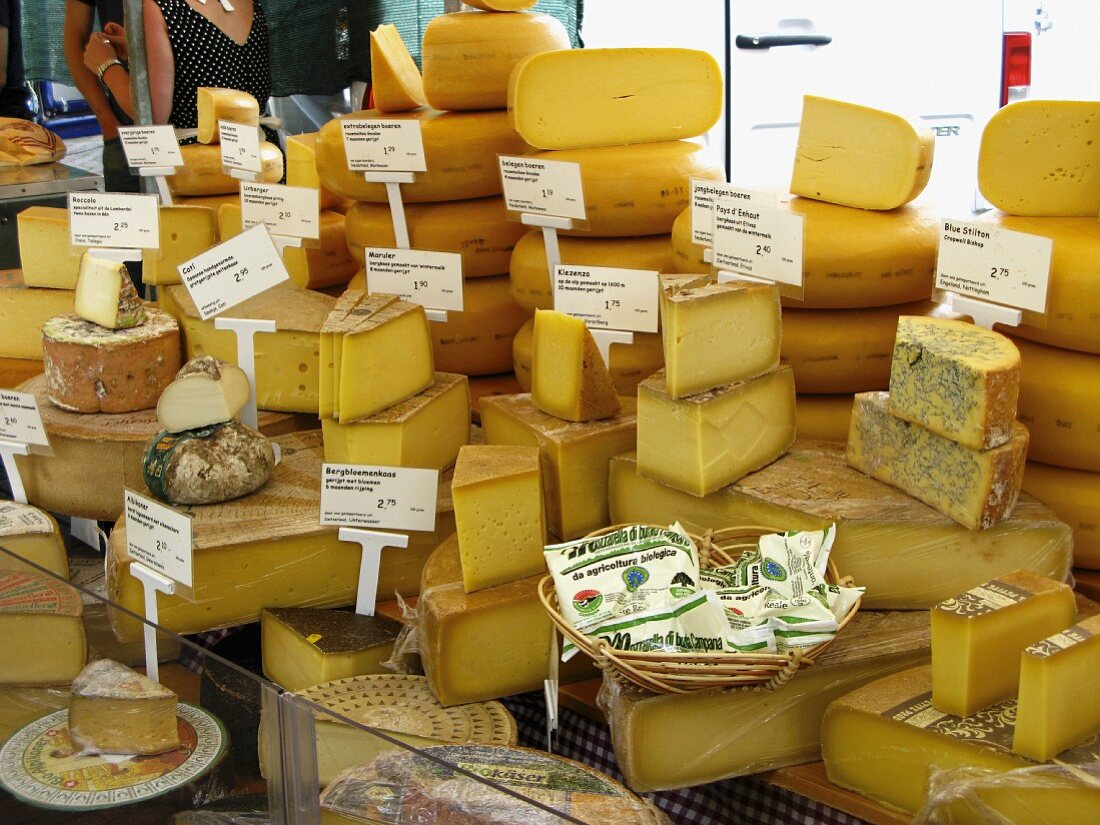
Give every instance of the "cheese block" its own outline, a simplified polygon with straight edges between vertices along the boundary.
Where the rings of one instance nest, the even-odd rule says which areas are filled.
[[[439,15],[430,20],[424,29],[421,56],[424,95],[431,107],[442,110],[466,110],[505,109],[509,103],[509,78],[515,66],[526,56],[552,50],[570,49],[571,44],[568,32],[560,21],[549,15],[533,12],[502,14],[471,11]]]
[[[364,302],[364,291],[348,288],[339,298],[323,322],[319,335],[319,415],[323,418],[338,417],[340,358],[342,351],[342,331],[350,312],[356,309],[361,316],[395,300],[394,296],[383,295],[370,297]]]
[[[219,240],[223,242],[244,232],[242,207],[239,201],[221,204],[216,213],[217,219],[217,233]]]
[[[501,194],[502,188],[497,155],[523,155],[529,148],[508,123],[507,113],[502,111],[446,112],[424,108],[412,111],[385,113],[375,110],[357,112],[331,120],[320,128],[315,148],[317,173],[322,184],[337,194],[348,198],[379,203],[388,203],[385,184],[366,182],[362,173],[348,170],[341,123],[348,120],[411,119],[419,121],[428,173],[419,175],[414,183],[401,185],[404,203],[415,203],[471,199]]]
[[[48,395],[51,402],[63,409],[79,412],[129,412],[154,407],[161,392],[171,381],[180,366],[180,335],[178,323],[169,315],[151,306],[146,310],[147,318],[141,325],[127,329],[110,330],[70,314],[55,316],[42,327],[44,365]]]
[[[562,263],[583,266],[594,266],[666,272],[675,272],[667,234],[637,237],[605,238],[559,237],[559,247]],[[512,299],[532,315],[536,309],[554,309],[553,287],[547,262],[545,244],[541,229],[528,230],[517,240],[508,265]]]
[[[537,0],[470,0],[470,2],[464,2],[464,5],[486,11],[505,12],[513,12],[522,11],[536,5]]]
[[[1072,625],[1076,617],[1073,592],[1066,584],[1024,571],[1015,571],[979,585],[934,607],[931,620],[933,648],[932,663],[933,705],[937,710],[959,716],[967,716],[1015,694],[1019,683],[1021,652],[1029,645]]]
[[[708,52],[681,48],[607,48],[550,51],[525,57],[514,68],[508,90],[508,107],[518,132],[530,145],[544,149],[566,149],[656,142],[689,138],[704,134],[714,126],[722,113],[723,87],[720,66]]]
[[[160,250],[142,250],[142,281],[147,284],[160,285],[182,283],[178,267],[215,245],[219,241],[217,218],[217,210],[207,207],[181,204],[177,202],[174,206],[160,206],[159,212]],[[239,210],[239,197],[235,197],[236,205]]]
[[[82,606],[79,591],[48,574],[31,571],[0,570],[0,660],[5,664],[0,670],[0,685],[32,685],[69,684],[85,666],[87,653],[84,627],[81,620]]]
[[[273,608],[263,610],[261,616],[262,651],[264,675],[287,691],[299,691],[324,682],[367,674],[384,673],[382,663],[391,657],[401,625],[393,620],[379,616],[366,616],[347,611],[306,608]]]
[[[795,436],[795,397],[792,373],[788,367],[781,366],[759,376],[677,400],[670,397],[664,372],[659,372],[638,385],[638,472],[646,477],[697,496],[706,496],[780,457],[793,443]]]
[[[67,208],[34,205],[22,210],[16,215],[20,263],[23,273],[23,283],[29,287],[41,287],[59,289],[75,289],[82,258],[87,247],[72,246]]]
[[[929,661],[929,621],[926,612],[881,612],[860,610],[828,649],[817,658],[813,667],[800,669],[789,682],[773,691],[750,688],[734,690],[701,690],[678,695],[658,695],[606,677],[598,699],[608,718],[617,763],[630,787],[639,792],[672,790],[820,759],[820,727],[825,708],[833,700],[870,681]]]
[[[320,431],[274,437],[283,455],[268,484],[251,496],[228,503],[183,508],[192,516],[194,552],[194,602],[179,596],[159,596],[160,626],[178,633],[191,633],[257,621],[263,608],[290,607],[338,607],[355,602],[361,551],[357,544],[339,541],[338,528],[319,524],[319,491],[323,456]],[[441,474],[434,532],[410,532],[408,549],[385,548],[382,553],[378,590],[379,600],[389,599],[396,590],[404,596],[415,595],[425,558],[454,527],[450,493],[450,474]],[[107,559],[109,601],[140,613],[144,610],[141,584],[128,573],[125,523],[120,521],[113,530]],[[138,622],[112,609],[111,621],[120,640],[140,639],[141,630]]]
[[[796,421],[796,431],[800,438],[829,441],[846,442],[850,426],[851,412],[854,400],[853,395],[847,394],[816,395],[812,394],[797,394],[795,403]]]
[[[658,143],[535,152],[532,156],[541,160],[579,163],[586,210],[586,223],[579,228],[561,230],[562,234],[601,237],[614,237],[668,234],[676,217],[691,201],[691,178],[707,180],[726,180],[722,165],[713,160],[704,146],[688,141],[666,141]]]
[[[781,333],[779,292],[774,285],[743,281],[711,284],[708,278],[679,275],[662,276],[660,301],[666,388],[669,398],[675,399],[712,390],[727,384],[753,378],[774,369],[779,364]]]
[[[1025,426],[1015,423],[1010,439],[1000,446],[984,450],[975,450],[894,416],[890,411],[889,392],[870,392],[855,395],[846,459],[851,466],[901,489],[973,530],[985,529],[1011,514],[1019,492],[1028,445],[1028,434]]]
[[[24,287],[19,271],[10,271],[0,276],[0,326],[5,332],[0,338],[0,358],[37,361],[40,370],[42,357],[41,328],[46,321],[57,315],[73,312],[75,292],[71,289],[53,289]]]
[[[177,697],[171,690],[124,665],[109,659],[101,659],[86,666],[73,681],[68,720],[70,738],[74,749],[81,753],[156,754],[180,748],[176,719]]]
[[[166,179],[173,193],[185,196],[201,196],[231,194],[239,191],[239,180],[225,173],[222,166],[220,144],[183,144],[180,149],[185,165]],[[274,183],[281,181],[284,174],[284,159],[279,147],[266,141],[260,141],[261,169],[259,182]]]
[[[221,361],[211,356],[202,356],[187,362],[160,396],[157,405],[157,416],[164,429],[172,433],[226,422],[235,418],[246,405],[250,394],[250,386],[247,375],[238,367]]]
[[[534,325],[532,364],[532,404],[541,411],[567,421],[580,422],[613,417],[621,408],[612,378],[593,337],[582,319],[552,310],[537,310]]]
[[[286,137],[286,181],[288,185],[317,189],[319,193],[319,209],[324,210],[332,210],[346,212],[348,201],[322,185],[316,169],[315,150],[318,132],[311,132]]]
[[[276,321],[277,332],[257,334],[254,339],[255,353],[255,389],[258,406],[262,409],[316,414],[318,408],[319,354],[319,331],[335,302],[334,298],[315,291],[299,289],[289,282],[284,282],[219,314],[223,317],[263,319]],[[215,329],[213,319],[201,320],[197,309],[185,287],[180,285],[161,290],[161,306],[179,321],[187,359],[210,354],[233,365],[237,362],[236,336],[230,331]]]
[[[538,447],[506,445],[469,445],[460,450],[452,483],[452,493],[465,592],[469,593],[532,576],[545,571],[543,548],[548,541]]]
[[[463,286],[463,313],[450,313],[446,322],[431,321],[430,327],[436,369],[470,375],[487,375],[505,372],[512,368],[512,339],[527,319],[527,314],[511,300],[507,275],[466,280]]]
[[[415,109],[426,104],[423,81],[420,71],[396,27],[391,24],[380,24],[370,34],[371,95],[375,108],[382,112],[401,112]]]
[[[38,572],[33,565],[44,568],[56,576],[67,581],[69,577],[69,565],[65,544],[56,520],[47,512],[27,504],[11,501],[0,501],[0,569]]]
[[[302,247],[287,247],[283,253],[283,260],[292,282],[300,288],[318,289],[347,283],[361,265],[353,259],[347,248],[345,232],[345,216],[339,212],[324,210],[319,213],[319,240],[304,240]]]
[[[1019,350],[1022,362],[1018,408],[1019,420],[1027,426],[1031,437],[1028,459],[1062,467],[1096,472],[1100,471],[1100,398],[1096,398],[1096,388],[1100,386],[1100,356],[1059,349],[1016,338],[1012,340]]]
[[[879,308],[810,310],[792,307],[784,310],[781,362],[790,365],[794,371],[796,388],[799,394],[835,394],[887,389],[899,316],[914,316],[959,319],[963,317],[945,305],[930,301],[915,302]]]
[[[1091,821],[1100,805],[1100,793],[1087,778],[1074,779],[1074,774],[1096,771],[1096,745],[1066,751],[1059,758],[1065,766],[1038,765],[1010,752],[1017,704],[1012,699],[967,718],[938,712],[931,706],[931,668],[917,667],[874,681],[831,703],[822,722],[822,753],[828,780],[891,807],[915,815],[928,802],[953,822],[972,824],[995,822],[1042,822],[1060,825]],[[931,794],[929,787],[929,775],[936,775]]]
[[[74,313],[85,320],[109,329],[126,329],[140,325],[146,318],[143,303],[134,286],[125,264],[99,257],[91,253],[84,254],[74,296]]]
[[[255,97],[244,91],[225,88],[199,87],[197,91],[197,116],[198,140],[200,144],[218,144],[220,140],[219,121],[225,121],[259,128],[259,105]]]
[[[433,384],[424,391],[369,417],[346,423],[328,417],[322,418],[325,461],[341,463],[444,469],[454,464],[461,447],[470,441],[470,406],[468,381],[464,375],[437,372]]]
[[[805,94],[790,189],[795,194],[850,207],[879,210],[891,210],[909,203],[925,189],[931,173],[935,141],[931,128],[916,120],[853,103]]]
[[[661,335],[654,333],[635,333],[633,345],[612,344],[609,355],[610,361],[609,369],[616,393],[620,396],[636,396],[638,383],[664,366]],[[516,334],[512,344],[513,366],[517,382],[523,391],[530,392],[532,384],[533,340],[534,319],[528,319]]]
[[[924,609],[992,578],[1021,568],[1060,580],[1067,576],[1073,551],[1072,531],[1047,507],[1024,494],[1010,517],[982,532],[972,532],[911,497],[846,465],[843,444],[798,440],[789,453],[772,464],[703,499],[638,476],[634,453],[616,456],[610,463],[609,505],[611,523],[672,523],[677,520],[695,535],[733,525],[761,525],[776,530],[820,530],[836,523],[836,539],[831,556],[842,575],[849,575],[867,590],[862,601],[865,609]]]
[[[636,404],[633,399],[622,399],[623,408],[615,417],[594,422],[576,423],[562,421],[535,408],[529,394],[483,398],[480,405],[482,426],[487,443],[540,447],[549,531],[563,541],[577,538],[608,524],[608,462],[611,457],[634,448],[637,435]]]
[[[996,207],[1010,214],[1033,216],[1070,216],[1095,217],[1100,211],[1100,105],[1097,101],[1049,100],[1021,100],[1003,107],[994,113],[983,129],[978,161],[978,186],[984,197]]]
[[[415,249],[458,253],[462,256],[462,271],[465,278],[481,277],[507,273],[514,245],[527,230],[524,225],[509,218],[502,197],[491,197],[449,202],[408,204],[405,213],[411,248]],[[347,246],[353,258],[362,266],[365,247],[396,248],[391,211],[387,204],[358,202],[348,210],[346,228]]]
[[[1024,491],[1047,505],[1072,527],[1074,540],[1073,563],[1075,567],[1100,570],[1100,473],[1072,470],[1029,461],[1026,466],[1022,487]]]
[[[1012,748],[1014,752],[1040,762],[1048,761],[1063,751],[1100,733],[1100,630],[1100,616],[1093,616],[1026,647],[1021,657],[1015,733]]]

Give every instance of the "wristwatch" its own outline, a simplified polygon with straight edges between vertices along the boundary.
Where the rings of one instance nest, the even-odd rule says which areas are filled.
[[[121,60],[116,57],[104,61],[97,69],[97,75],[100,82],[102,83],[105,72],[111,67],[115,65],[119,65],[125,68],[125,66]]]

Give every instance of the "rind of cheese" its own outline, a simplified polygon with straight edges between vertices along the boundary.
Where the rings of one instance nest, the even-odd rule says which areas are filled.
[[[219,121],[227,121],[248,126],[259,127],[259,104],[254,96],[244,91],[226,88],[198,87],[197,92],[197,111],[198,143],[203,144],[220,144]]]
[[[1011,514],[1020,489],[1028,443],[1028,432],[1022,424],[1015,424],[1010,439],[1002,445],[986,450],[975,450],[890,414],[889,393],[869,392],[855,395],[847,454],[848,463],[857,469],[903,490],[972,530],[986,529]]]
[[[149,305],[146,322],[133,328],[112,330],[67,314],[50,319],[42,328],[44,367],[50,401],[63,409],[88,413],[102,412],[121,413],[152,408],[180,367],[180,341],[179,326],[171,316]]]
[[[184,144],[180,149],[185,165],[173,174],[166,177],[173,193],[185,196],[202,196],[238,193],[240,181],[225,173],[222,166],[220,144]],[[258,181],[268,183],[278,183],[284,176],[284,159],[279,147],[266,141],[260,141],[261,170]]]
[[[142,251],[142,280],[144,284],[161,285],[182,283],[178,267],[215,245],[218,239],[217,209],[177,203],[172,206],[160,206],[158,210],[160,249]],[[234,199],[239,210],[239,195]]]
[[[512,339],[527,319],[527,314],[511,299],[508,276],[503,275],[463,281],[463,313],[449,313],[447,322],[429,322],[436,369],[473,376],[503,373],[512,368]]]
[[[34,205],[23,210],[16,215],[20,261],[24,285],[31,287],[41,287],[71,290],[75,288],[82,258],[87,247],[72,247],[68,212],[66,208]]]
[[[1096,101],[1040,100],[1022,100],[1003,107],[995,112],[983,129],[978,161],[978,186],[984,197],[1005,213],[1029,216],[1075,216],[1095,218],[1100,210],[1100,104]]]
[[[854,400],[853,394],[797,394],[796,399],[796,428],[799,438],[846,443],[850,426],[851,412]],[[798,380],[796,376],[796,389]]]
[[[350,255],[346,242],[345,225],[345,215],[331,210],[324,210],[319,213],[319,239],[307,241],[300,247],[287,247],[283,252],[283,260],[291,280],[297,286],[304,289],[319,289],[346,284],[359,268],[360,264]]]
[[[407,112],[382,113],[377,110],[357,112],[331,120],[320,129],[316,144],[316,168],[321,183],[335,193],[348,198],[376,203],[389,203],[384,183],[367,183],[362,174],[348,169],[341,124],[345,120],[412,119],[420,122],[426,164],[429,171],[410,184],[402,184],[402,196],[405,203],[416,203],[470,199],[502,194],[497,155],[522,155],[530,149],[508,122],[505,111],[446,112],[425,108]]]
[[[396,27],[391,24],[381,24],[370,33],[371,92],[375,108],[382,112],[399,112],[412,110],[427,104],[420,71]]]
[[[903,315],[899,320],[891,365],[889,407],[892,414],[975,450],[984,450],[1004,444],[1013,434],[1020,383],[1020,353],[1010,339],[996,332],[957,320]]]
[[[670,397],[664,372],[659,372],[638,385],[638,472],[643,476],[699,497],[719,490],[780,457],[795,441],[795,398],[793,376],[789,367],[780,366],[761,375],[677,400]]]
[[[570,49],[570,37],[562,23],[552,16],[535,12],[503,14],[468,11],[440,15],[432,19],[424,29],[421,56],[423,71],[423,91],[429,105],[439,110],[479,110],[508,108],[509,79],[514,67],[526,56],[552,50]]]
[[[130,754],[154,755],[180,748],[176,716],[177,696],[173,691],[120,663],[109,659],[101,659],[86,666],[73,681],[68,720],[69,733],[74,750],[85,753]]]
[[[792,193],[840,205],[864,209],[891,210],[909,203],[923,191],[930,177],[935,143],[933,131],[919,121],[857,104],[810,95],[805,95],[790,189]]]
[[[85,630],[81,617],[83,610],[80,596],[77,590],[47,574],[29,571],[0,570],[0,660],[5,664],[0,670],[0,685],[41,685],[70,683],[84,667],[87,656]]]
[[[580,422],[604,419],[614,416],[621,408],[611,375],[591,333],[582,319],[551,310],[537,310],[534,325],[532,368],[532,403],[541,411],[567,421]]]
[[[141,324],[146,318],[143,303],[135,288],[124,263],[108,260],[86,252],[82,260],[74,297],[74,313],[84,319],[109,329],[127,329]]]
[[[69,563],[63,539],[56,520],[47,512],[27,504],[11,501],[0,501],[0,545],[6,552],[0,552],[0,569],[34,571],[29,562],[44,568],[64,580],[69,580]]]
[[[246,373],[238,367],[209,356],[189,360],[162,393],[157,403],[157,417],[164,429],[172,433],[223,423],[236,417],[247,403],[252,390]]]
[[[569,149],[667,141],[697,137],[713,127],[721,115],[723,99],[722,73],[716,60],[707,51],[679,48],[605,48],[550,51],[528,56],[519,62],[512,71],[508,91],[508,109],[518,132],[530,145],[544,149]]]
[[[1058,516],[1069,524],[1073,531],[1073,566],[1100,571],[1100,473],[1067,469],[1029,461],[1025,470],[1022,490],[1049,506]]]

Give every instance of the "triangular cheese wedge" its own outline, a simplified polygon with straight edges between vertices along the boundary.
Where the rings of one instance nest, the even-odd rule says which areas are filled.
[[[371,32],[370,44],[372,89],[375,109],[382,112],[397,112],[413,110],[426,104],[421,74],[417,66],[395,26],[391,24],[382,24]]]
[[[532,401],[537,408],[548,414],[565,420],[577,422],[605,419],[614,415],[622,408],[610,372],[583,320],[552,310],[538,310],[535,317],[532,374]]]
[[[130,278],[125,264],[85,253],[81,261],[74,297],[74,312],[82,318],[109,329],[125,329],[140,325],[146,317],[143,303]]]
[[[74,680],[69,711],[69,730],[74,749],[85,752],[135,754],[155,754],[173,750],[180,746],[176,717],[177,696],[171,690],[118,662],[105,659],[88,664]]]

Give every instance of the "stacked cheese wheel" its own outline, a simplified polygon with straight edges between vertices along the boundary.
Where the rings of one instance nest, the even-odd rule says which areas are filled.
[[[1046,316],[1015,328],[1000,328],[1012,336],[1023,357],[1018,416],[1032,434],[1023,488],[1050,506],[1075,529],[1075,566],[1100,571],[1100,415],[1096,389],[1100,373],[1100,257],[1100,103],[1093,101],[1031,101],[1016,102],[1000,110],[989,122],[983,134],[979,158],[979,184],[983,195],[999,209],[985,218],[991,225],[1052,239],[1053,243]]]

